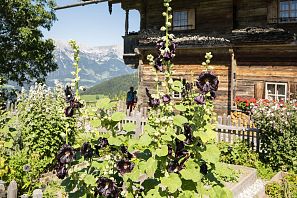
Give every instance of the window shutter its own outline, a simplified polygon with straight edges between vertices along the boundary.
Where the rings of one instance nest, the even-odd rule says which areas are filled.
[[[278,14],[278,0],[273,0],[269,3],[268,7],[268,11],[267,16],[268,23],[273,23],[277,22]]]
[[[264,87],[264,82],[257,82],[254,86],[254,96],[257,100],[262,99],[264,99],[264,89],[265,85]]]
[[[290,83],[289,86],[290,87],[289,92],[289,98],[292,99],[297,99],[297,83]]]
[[[195,13],[195,9],[190,9],[188,12],[188,25],[190,25],[189,29],[195,29],[195,20],[196,14]]]

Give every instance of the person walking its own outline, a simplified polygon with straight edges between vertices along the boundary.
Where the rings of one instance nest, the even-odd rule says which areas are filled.
[[[129,108],[129,114],[130,116],[133,108],[134,100],[134,87],[130,87],[130,91],[127,92],[126,102],[127,108],[128,110]]]
[[[133,109],[135,109],[137,105],[138,99],[137,95],[137,91],[134,91],[133,94],[134,94],[133,97]]]

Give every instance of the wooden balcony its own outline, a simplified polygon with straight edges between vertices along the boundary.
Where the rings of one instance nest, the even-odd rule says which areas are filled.
[[[136,33],[130,33],[130,34],[123,36],[124,42],[124,52],[123,57],[125,64],[135,69],[137,69],[139,64],[139,54],[135,52],[135,49],[138,47],[139,43],[139,35]]]

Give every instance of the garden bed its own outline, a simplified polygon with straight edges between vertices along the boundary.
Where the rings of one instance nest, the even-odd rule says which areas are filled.
[[[284,180],[287,175],[288,177],[288,173],[286,172],[281,171],[277,173],[271,180],[267,182],[265,189],[261,190],[257,195],[256,197],[259,198],[267,198],[271,197],[267,195],[265,191],[267,190],[267,186],[269,185],[278,184],[283,185]],[[290,192],[292,196],[288,196],[293,198],[297,197],[297,194],[294,194],[294,193],[296,190],[293,192],[291,192],[289,189],[289,194]],[[275,187],[272,187],[276,194],[277,193],[281,193],[277,191],[282,189],[278,189],[274,186]],[[296,180],[295,182],[295,186],[291,186],[293,189],[297,187],[296,184]],[[295,174],[295,176],[297,180],[297,176]],[[288,190],[290,187],[287,186]],[[277,196],[277,194],[274,195]],[[280,196],[282,196],[281,194]]]
[[[253,184],[257,179],[257,171],[256,169],[243,166],[235,165],[227,165],[230,167],[234,169],[240,173],[238,180],[236,183],[231,182],[225,183],[225,186],[232,191],[234,197],[238,197],[240,193],[242,193],[245,189]]]

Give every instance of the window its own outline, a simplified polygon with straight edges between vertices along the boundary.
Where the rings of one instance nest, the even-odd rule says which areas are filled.
[[[267,82],[265,88],[265,97],[266,99],[270,99],[278,101],[283,100],[285,101],[287,98],[287,83],[279,83]]]
[[[284,23],[291,22],[297,22],[297,0],[280,0],[279,5],[279,21]]]
[[[195,10],[193,9],[189,10],[179,11],[174,11],[173,14],[173,30],[188,30],[195,29]]]

